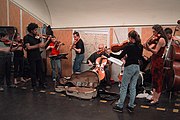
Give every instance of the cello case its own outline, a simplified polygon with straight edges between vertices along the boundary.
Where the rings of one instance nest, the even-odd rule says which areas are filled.
[[[87,71],[83,72],[79,74],[72,74],[71,78],[69,78],[71,79],[67,81],[69,82],[65,84],[73,84],[73,86],[69,86],[65,87],[66,94],[72,96],[77,97],[83,99],[91,99],[96,97],[97,95],[97,87],[99,84],[99,78],[96,72],[92,71]]]

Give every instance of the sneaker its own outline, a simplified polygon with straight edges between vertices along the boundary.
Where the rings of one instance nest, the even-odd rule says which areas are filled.
[[[0,87],[0,92],[3,92],[4,90],[4,88],[2,87]]]
[[[56,79],[54,77],[53,82],[56,82]]]
[[[17,85],[15,85],[11,84],[13,85],[9,85],[6,87],[11,88],[17,88]]]
[[[26,82],[26,81],[23,77],[19,78],[21,79],[21,82]]]
[[[122,113],[123,112],[123,108],[121,108],[116,105],[113,107],[113,109],[114,111]]]
[[[17,80],[17,78],[14,78],[14,83],[15,85],[19,83]]]
[[[34,87],[32,88],[33,92],[38,92],[38,91],[37,87]]]
[[[130,113],[134,112],[134,108],[127,106],[127,109]]]

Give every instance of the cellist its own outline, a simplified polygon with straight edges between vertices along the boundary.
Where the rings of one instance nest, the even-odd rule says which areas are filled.
[[[107,57],[108,57],[110,56],[106,53],[105,49],[104,44],[99,44],[98,47],[98,51],[97,51],[90,55],[90,56],[87,60],[87,62],[89,66],[94,66],[90,69],[96,69],[96,72],[100,71],[99,72],[99,73],[101,76],[98,78],[102,79],[100,85],[100,87],[104,88],[111,85],[110,82],[110,78],[111,76],[108,64]],[[103,76],[104,76],[104,80],[103,77],[100,77]],[[105,72],[103,73],[102,71],[103,71]],[[102,69],[104,70],[100,70],[101,69]],[[101,68],[99,69],[97,68]]]

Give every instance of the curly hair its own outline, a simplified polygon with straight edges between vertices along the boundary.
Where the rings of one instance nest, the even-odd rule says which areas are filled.
[[[27,30],[30,34],[31,32],[31,31],[39,27],[38,26],[36,23],[31,23],[27,26]]]

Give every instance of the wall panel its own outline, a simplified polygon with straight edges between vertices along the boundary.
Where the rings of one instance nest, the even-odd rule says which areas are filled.
[[[72,30],[53,30],[54,32],[54,34],[58,40],[59,41],[63,42],[66,45],[62,46],[61,45],[60,52],[61,53],[68,53],[67,57],[69,58],[67,59],[62,59],[61,63],[62,65],[62,76],[70,76],[72,73],[72,53],[73,52],[69,51],[69,47],[72,43]],[[50,60],[48,57],[47,59],[47,75],[51,75],[52,69],[51,71]]]
[[[9,4],[9,25],[11,26],[15,26],[18,30],[19,34],[20,32],[20,8],[15,5],[11,2]]]
[[[38,24],[39,27],[42,27],[43,25],[43,23],[42,23],[33,17],[28,13],[24,11],[22,11],[22,26],[23,32],[23,36],[26,35],[26,29],[29,23],[33,22],[37,24]]]
[[[7,25],[7,0],[0,0],[0,25],[3,26]]]

